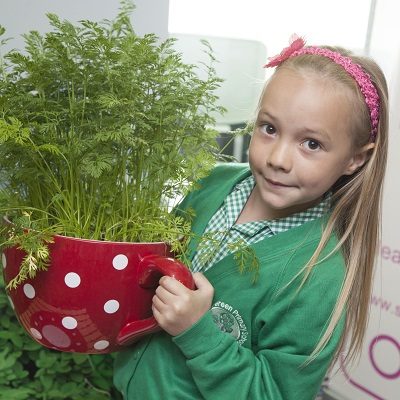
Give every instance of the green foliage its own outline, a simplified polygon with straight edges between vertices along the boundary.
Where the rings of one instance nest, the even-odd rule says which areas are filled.
[[[15,287],[28,278],[33,278],[38,270],[46,270],[48,266],[49,256],[49,250],[46,244],[54,242],[50,231],[49,233],[46,229],[38,229],[38,223],[31,220],[31,213],[24,211],[20,217],[16,217],[13,221],[13,224],[3,230],[7,237],[7,245],[11,246],[15,245],[26,253],[22,261],[19,274],[10,282],[10,286]]]
[[[25,51],[9,51],[0,61],[0,207],[15,221],[29,213],[31,223],[47,237],[55,233],[82,238],[120,241],[169,241],[174,249],[182,249],[182,239],[191,233],[187,222],[169,213],[173,201],[183,195],[212,168],[219,154],[216,138],[219,134],[209,127],[215,124],[214,116],[224,110],[216,105],[217,99],[214,92],[221,82],[212,66],[214,59],[208,46],[204,50],[210,57],[210,65],[202,65],[203,71],[199,74],[195,66],[183,63],[180,55],[174,51],[172,38],[162,42],[154,35],[137,36],[130,24],[129,14],[133,7],[130,1],[122,1],[120,13],[115,20],[96,22],[85,20],[75,25],[52,14],[47,15],[53,30],[43,36],[34,30],[25,35]],[[48,260],[32,237],[19,243],[30,256],[14,286],[38,269],[45,268]],[[18,242],[19,234],[4,239],[8,245]]]
[[[234,259],[239,269],[240,273],[253,273],[252,280],[254,284],[257,281],[259,276],[259,269],[260,267],[259,260],[253,248],[247,245],[243,239],[239,239],[232,243],[228,244],[229,251],[234,254]]]
[[[3,280],[0,273],[0,400],[53,400],[57,399],[68,400],[118,400],[122,398],[112,383],[113,355],[88,355],[59,352],[44,348],[32,340],[25,332],[18,322],[11,307],[5,292]]]

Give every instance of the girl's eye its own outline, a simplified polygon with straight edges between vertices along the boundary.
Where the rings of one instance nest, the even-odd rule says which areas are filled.
[[[312,139],[308,139],[303,142],[303,145],[306,146],[307,149],[313,151],[319,150],[321,147],[320,143],[317,141]]]
[[[274,126],[268,123],[265,123],[261,125],[262,131],[269,135],[275,134],[276,132],[276,130]]]

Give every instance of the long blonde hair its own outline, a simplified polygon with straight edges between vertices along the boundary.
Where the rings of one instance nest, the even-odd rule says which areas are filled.
[[[360,353],[365,331],[367,327],[375,261],[379,243],[381,227],[381,201],[384,176],[386,167],[388,139],[388,91],[385,77],[379,66],[369,58],[356,56],[342,48],[325,47],[351,58],[368,73],[380,96],[380,110],[378,131],[374,145],[365,164],[351,176],[343,176],[332,188],[333,195],[332,212],[316,250],[304,269],[303,284],[311,272],[313,267],[318,263],[321,253],[333,232],[338,236],[338,244],[336,250],[342,250],[346,267],[345,278],[338,298],[327,328],[310,356],[310,361],[320,353],[331,337],[345,310],[346,313],[345,330],[334,358],[340,354],[345,343],[349,343],[347,355],[348,361]],[[363,96],[355,80],[340,66],[328,58],[317,55],[304,54],[287,59],[276,69],[287,68],[303,71],[312,71],[348,87],[354,92],[353,114],[354,118],[351,129],[354,148],[359,149],[370,141],[371,126],[369,112]]]

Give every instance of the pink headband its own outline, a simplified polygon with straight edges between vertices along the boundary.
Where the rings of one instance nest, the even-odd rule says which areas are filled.
[[[372,82],[369,74],[364,71],[360,65],[353,62],[351,58],[344,56],[337,52],[327,49],[314,46],[305,47],[305,40],[293,34],[290,40],[290,46],[283,49],[281,53],[273,57],[269,58],[269,62],[263,67],[274,67],[279,65],[288,58],[304,54],[311,54],[323,56],[328,58],[344,68],[356,81],[364,97],[369,110],[371,126],[372,127],[371,132],[370,139],[373,143],[376,137],[379,119],[379,104],[380,102],[378,93]]]

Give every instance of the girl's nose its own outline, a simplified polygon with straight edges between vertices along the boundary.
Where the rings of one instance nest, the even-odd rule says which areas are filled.
[[[292,156],[289,145],[281,140],[276,140],[274,144],[271,147],[266,161],[268,166],[271,168],[288,172],[292,169]]]

